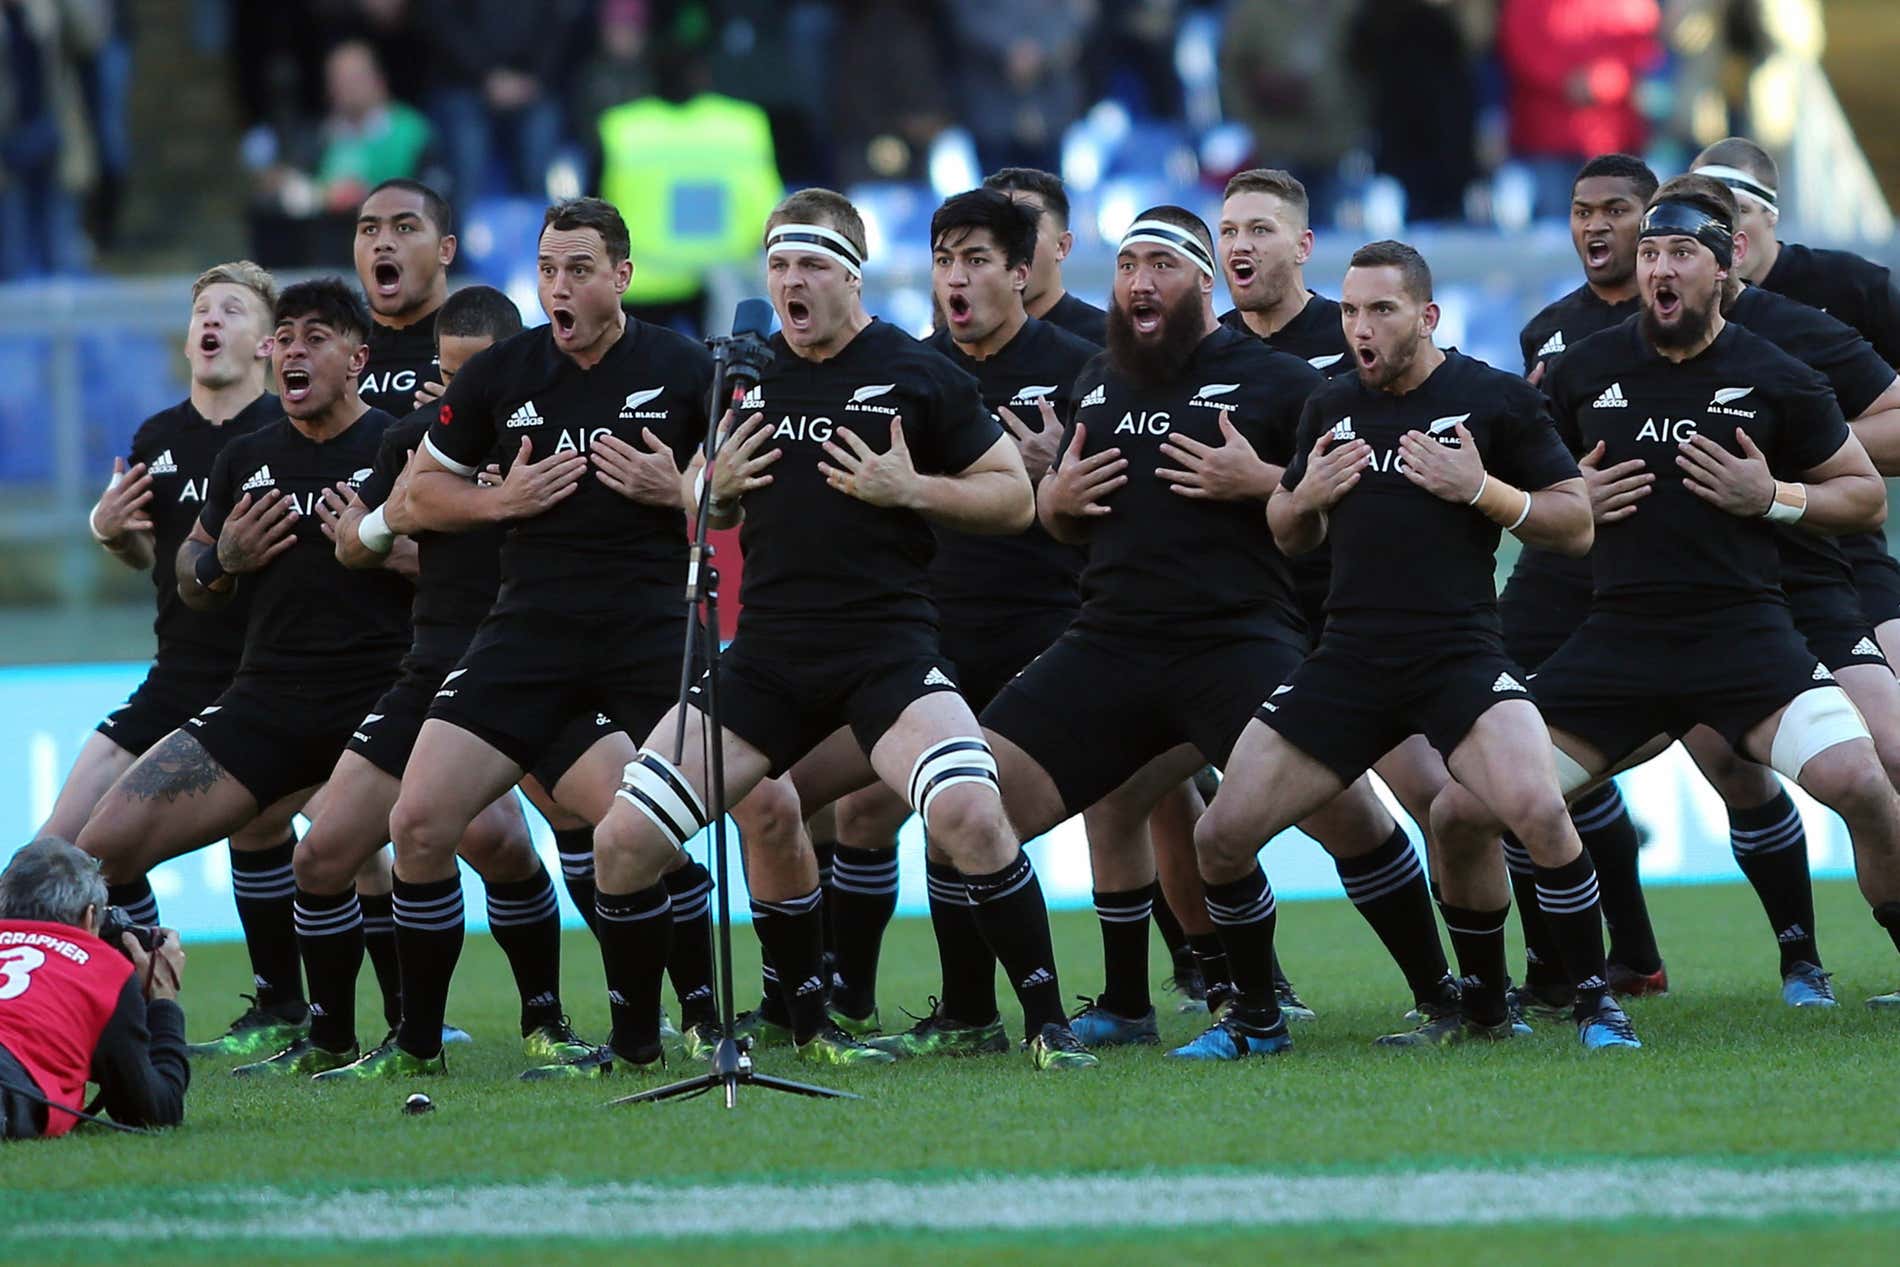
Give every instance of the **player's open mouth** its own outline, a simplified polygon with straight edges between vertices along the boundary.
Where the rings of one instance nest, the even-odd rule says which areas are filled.
[[[1375,349],[1367,346],[1361,346],[1355,349],[1355,354],[1362,368],[1369,369],[1375,365],[1378,359],[1378,355]]]
[[[1585,245],[1586,264],[1591,267],[1600,267],[1608,263],[1612,254],[1612,245],[1607,237],[1586,238]]]
[[[963,294],[955,293],[945,300],[945,307],[947,314],[952,322],[960,325],[968,322],[972,314],[972,307],[969,301]]]
[[[577,317],[573,311],[563,308],[555,308],[549,314],[556,331],[557,337],[564,339],[572,337],[577,325]]]
[[[808,305],[802,301],[796,300],[787,300],[785,307],[784,319],[786,324],[797,330],[801,331],[807,328],[810,322],[810,311]]]
[[[1152,335],[1161,329],[1163,319],[1160,306],[1147,301],[1136,301],[1130,305],[1129,316],[1132,324],[1137,333],[1144,335]]]
[[[1255,276],[1257,271],[1253,261],[1249,258],[1241,257],[1235,257],[1230,260],[1229,268],[1230,276],[1230,283],[1237,286],[1246,286]]]
[[[391,261],[381,261],[374,265],[373,274],[376,289],[379,295],[392,296],[399,291],[401,279],[401,271],[398,265]]]
[[[1656,315],[1660,318],[1667,319],[1673,318],[1680,311],[1681,303],[1679,294],[1671,286],[1657,286],[1653,293],[1653,304]]]
[[[302,401],[309,393],[312,381],[309,371],[301,369],[286,369],[282,376],[282,385],[285,398],[292,401]]]
[[[223,345],[220,337],[216,333],[207,332],[201,338],[199,346],[201,353],[208,357],[214,356],[221,350]]]

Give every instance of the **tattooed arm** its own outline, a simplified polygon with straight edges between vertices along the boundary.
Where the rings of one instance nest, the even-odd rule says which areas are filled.
[[[296,543],[297,513],[294,502],[275,488],[254,502],[248,492],[238,501],[214,538],[201,518],[180,548],[177,563],[177,586],[182,601],[198,610],[215,610],[230,603],[239,575],[260,571]]]

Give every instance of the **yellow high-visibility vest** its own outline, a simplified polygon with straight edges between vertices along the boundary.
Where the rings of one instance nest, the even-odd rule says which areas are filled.
[[[598,120],[602,152],[601,195],[618,208],[628,224],[635,272],[625,300],[632,304],[669,303],[687,299],[701,289],[706,271],[714,265],[744,263],[759,252],[765,220],[783,194],[766,113],[756,105],[709,92],[682,104],[651,96],[606,110]]]

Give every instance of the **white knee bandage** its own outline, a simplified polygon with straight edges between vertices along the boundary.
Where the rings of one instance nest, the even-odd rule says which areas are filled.
[[[1560,747],[1553,745],[1553,753],[1562,796],[1566,797],[1592,782],[1596,777],[1570,756]]]
[[[995,759],[986,743],[978,738],[956,738],[943,741],[925,750],[918,758],[910,774],[907,785],[909,803],[928,825],[930,804],[946,788],[962,783],[984,783],[1001,795]]]
[[[1796,779],[1807,762],[1826,749],[1851,740],[1872,738],[1863,719],[1845,692],[1837,686],[1826,686],[1803,692],[1786,706],[1771,745],[1771,767],[1790,779]]]
[[[683,773],[669,761],[653,750],[642,748],[623,770],[623,781],[615,795],[633,806],[657,826],[676,847],[682,846],[706,826],[709,820],[703,802]]]

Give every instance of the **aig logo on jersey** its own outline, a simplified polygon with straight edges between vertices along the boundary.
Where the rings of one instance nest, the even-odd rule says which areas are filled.
[[[900,410],[894,405],[883,400],[895,390],[895,382],[862,386],[854,390],[849,400],[845,405],[845,409],[896,417]]]
[[[644,410],[640,407],[655,401],[663,395],[664,387],[635,390],[627,395],[619,414],[620,420],[665,420],[668,416],[665,408]]]
[[[1750,395],[1754,389],[1750,386],[1718,388],[1707,408],[1708,413],[1747,419],[1756,418],[1757,410],[1745,410],[1731,407],[1733,402],[1741,400]]]
[[[1698,422],[1692,419],[1659,419],[1647,418],[1637,434],[1637,439],[1674,444],[1684,443],[1698,434]]]
[[[1240,388],[1240,383],[1210,383],[1200,387],[1188,403],[1190,407],[1199,407],[1219,410],[1232,408],[1235,403],[1231,396]]]

